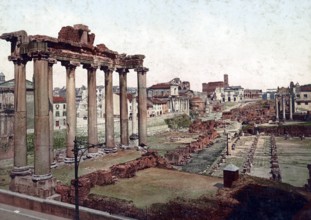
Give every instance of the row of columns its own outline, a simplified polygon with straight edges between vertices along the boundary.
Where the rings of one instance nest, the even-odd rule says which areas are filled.
[[[276,95],[275,98],[275,102],[276,118],[277,122],[280,118],[280,111],[279,106],[281,107],[282,105],[282,117],[285,121],[286,119],[286,97],[289,97],[289,119],[292,120],[293,120],[293,102],[291,94],[285,94],[283,95]]]
[[[35,125],[34,134],[35,138],[34,145],[35,150],[34,171],[32,178],[35,181],[49,179],[52,177],[50,167],[54,159],[53,150],[53,72],[53,66],[56,62],[55,58],[50,60],[48,54],[39,53],[33,55],[34,67],[34,85]],[[14,131],[14,167],[11,173],[12,177],[31,174],[27,164],[27,153],[26,140],[27,128],[26,123],[27,119],[26,104],[26,75],[25,68],[28,60],[20,58],[10,60],[14,62],[15,82],[15,91],[14,96],[15,100]],[[74,139],[76,135],[76,108],[75,85],[75,69],[81,63],[69,61],[62,61],[61,63],[66,69],[66,101],[67,105],[66,154],[65,162],[73,162],[73,157]],[[99,66],[88,64],[84,64],[83,68],[87,69],[88,91],[88,144],[98,144],[97,127],[96,81],[96,71]],[[106,66],[100,66],[100,69],[104,71],[105,75],[105,131],[106,147],[111,148],[115,147],[114,136],[114,127],[112,77],[114,69]],[[146,76],[147,68],[141,67],[135,70],[138,76],[139,118],[138,117],[139,133],[139,144],[146,144],[147,130],[147,109]],[[120,81],[120,117],[121,145],[129,145],[128,127],[127,88],[127,68],[120,68],[115,70],[119,73]],[[98,148],[89,148],[89,154],[97,154]]]

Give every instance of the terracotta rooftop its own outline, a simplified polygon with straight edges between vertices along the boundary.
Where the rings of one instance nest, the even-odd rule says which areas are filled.
[[[66,99],[63,97],[53,97],[53,103],[66,103]]]
[[[168,83],[160,83],[158,84],[152,85],[152,86],[148,88],[150,89],[169,89],[171,85]]]

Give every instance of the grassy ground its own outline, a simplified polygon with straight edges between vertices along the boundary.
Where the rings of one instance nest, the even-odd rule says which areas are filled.
[[[170,132],[165,132],[148,137],[148,144],[152,150],[157,150],[159,154],[163,156],[167,151],[169,151],[173,150],[179,146],[184,146],[194,140],[196,140],[193,138],[197,136],[198,135],[189,134],[186,132],[182,132],[168,131]],[[172,137],[179,137],[179,141],[170,141],[171,136]]]
[[[279,163],[281,170],[282,181],[286,183],[292,184],[292,185],[300,187],[307,183],[307,179],[309,178],[308,173],[307,164],[311,163],[311,140],[310,138],[303,140],[298,139],[300,138],[293,138],[288,140],[284,140],[284,138],[278,137],[276,139],[277,149],[278,153]]]
[[[218,188],[216,187],[222,186],[223,181],[219,178],[197,175],[178,171],[154,168],[150,168],[138,172],[136,177],[125,179],[121,179],[115,184],[102,187],[97,186],[90,192],[111,197],[129,200],[133,201],[137,207],[144,208],[149,206],[154,203],[163,203],[177,197],[193,198],[197,198],[202,195],[215,195]]]
[[[96,171],[97,170],[103,169],[107,169],[111,166],[116,164],[123,163],[128,161],[133,160],[141,156],[141,152],[134,150],[128,150],[124,151],[121,151],[117,153],[113,154],[106,155],[106,156],[95,159],[89,160],[87,160],[83,162],[79,165],[79,176]],[[54,177],[66,184],[69,184],[72,178],[73,180],[74,176],[74,166],[72,165],[66,165],[59,167],[52,170],[52,173]]]

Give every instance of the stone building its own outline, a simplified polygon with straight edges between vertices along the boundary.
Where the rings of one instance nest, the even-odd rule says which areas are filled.
[[[196,97],[191,98],[190,103],[190,109],[193,114],[197,114],[201,115],[205,113],[206,108],[204,100],[203,100],[199,97],[196,96]]]
[[[215,92],[216,88],[220,88],[229,87],[229,82],[228,75],[226,74],[224,74],[224,81],[219,81],[204,83],[202,83],[202,92],[206,93],[208,98],[212,100],[216,100],[215,96]]]
[[[67,108],[66,103],[66,99],[62,97],[53,97],[53,102],[54,118],[53,123],[54,121],[54,129],[56,130],[61,129],[65,129],[66,127]]]
[[[277,93],[277,89],[267,89],[266,92],[263,92],[262,97],[263,100],[274,100],[275,98],[275,94]]]
[[[303,85],[301,86],[297,85],[295,91],[295,112],[306,112],[311,111],[311,84],[306,84],[308,85]]]
[[[76,135],[76,104],[75,73],[76,68],[80,66],[84,68],[87,73],[88,105],[87,127],[88,133],[87,142],[95,147],[88,149],[88,156],[98,155],[98,132],[96,124],[97,118],[96,76],[98,72],[105,81],[105,147],[109,152],[116,147],[114,136],[113,97],[112,87],[113,83],[113,72],[115,71],[119,74],[120,94],[120,145],[129,145],[127,96],[126,92],[127,84],[127,74],[131,68],[137,73],[138,101],[138,144],[147,144],[147,105],[146,76],[148,69],[143,65],[145,56],[140,54],[128,55],[111,50],[103,44],[94,45],[95,36],[86,25],[79,24],[72,26],[61,27],[57,38],[39,34],[29,36],[25,30],[1,34],[0,39],[10,42],[11,46],[9,59],[14,67],[15,84],[14,91],[14,123],[13,127],[14,133],[14,166],[10,173],[11,178],[10,190],[21,193],[44,198],[51,196],[55,193],[54,189],[56,182],[51,173],[51,166],[54,162],[53,147],[53,104],[53,66],[59,62],[64,68],[64,79],[66,79],[66,100],[67,106],[66,121],[67,125],[66,134],[66,150],[65,163],[74,163],[74,142]],[[32,171],[27,162],[27,155],[26,138],[27,134],[26,123],[27,119],[26,80],[26,64],[33,61],[34,97],[34,110],[36,122],[34,128],[34,162]]]
[[[3,72],[0,72],[0,83],[6,82],[5,81],[5,76]]]
[[[174,79],[170,81],[165,83],[161,83],[153,85],[147,89],[147,91],[148,97],[162,102],[167,104],[168,112],[180,112],[184,113],[189,114],[189,107],[190,109],[189,101],[192,96],[193,98],[193,92],[190,88],[190,83],[186,81],[182,81],[178,78],[174,78]],[[165,111],[162,112],[165,113]]]
[[[221,102],[240,102],[244,101],[244,89],[240,86],[229,86],[229,87],[222,88],[224,87],[218,87],[215,89],[213,101],[214,100]]]
[[[256,89],[245,89],[244,92],[244,99],[247,100],[262,99],[262,90]]]
[[[294,99],[295,95],[293,89],[293,88],[286,87],[282,87],[277,89],[277,93],[275,95],[275,103],[276,117],[276,121],[283,120],[293,120],[293,115],[295,107]]]

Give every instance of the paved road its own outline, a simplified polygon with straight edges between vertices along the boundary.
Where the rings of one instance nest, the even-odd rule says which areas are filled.
[[[42,213],[29,210],[11,206],[5,204],[1,204],[0,202],[0,219],[3,220],[68,220],[68,219],[55,216]]]

